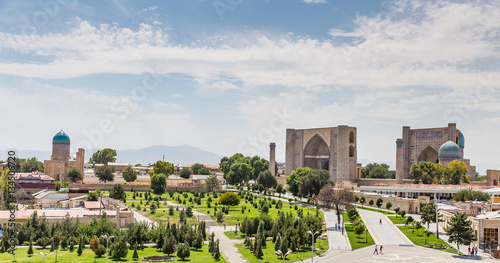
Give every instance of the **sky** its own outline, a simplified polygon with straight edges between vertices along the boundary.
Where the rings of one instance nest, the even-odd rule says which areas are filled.
[[[51,137],[62,129],[72,138],[72,152],[79,147],[94,149],[109,147],[117,149],[137,149],[153,145],[190,145],[223,155],[239,152],[250,155],[268,156],[270,142],[277,142],[277,160],[285,160],[285,133],[287,128],[309,128],[345,125],[358,127],[358,159],[379,162],[395,162],[395,140],[402,136],[402,125],[414,128],[443,127],[453,121],[464,134],[466,143],[465,154],[482,174],[487,169],[499,168],[500,128],[500,1],[417,1],[251,0],[214,0],[100,1],[49,0],[45,1],[0,1],[0,110],[3,116],[0,149],[51,150]]]

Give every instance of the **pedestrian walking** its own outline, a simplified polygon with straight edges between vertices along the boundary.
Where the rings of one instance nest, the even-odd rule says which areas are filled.
[[[338,223],[335,223],[335,230],[338,230]]]
[[[472,255],[471,254],[471,249],[469,245],[468,250],[468,256]]]
[[[383,254],[382,251],[383,253],[382,249],[383,251],[383,246],[381,243],[380,248],[380,254]]]
[[[382,219],[380,218],[379,224],[382,224]]]
[[[378,251],[378,246],[376,243],[375,248],[375,249],[373,253],[374,255],[376,252],[377,256],[379,254]]]
[[[475,254],[477,257],[478,248],[476,244],[475,249]]]

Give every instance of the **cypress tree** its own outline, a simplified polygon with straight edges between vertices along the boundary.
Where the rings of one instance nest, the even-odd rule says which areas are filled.
[[[84,247],[83,242],[83,236],[80,236],[79,246],[77,252],[78,256],[82,256],[81,255],[83,252],[83,245]]]
[[[27,253],[30,258],[33,254],[33,253],[32,238],[30,238],[30,242],[29,247]]]

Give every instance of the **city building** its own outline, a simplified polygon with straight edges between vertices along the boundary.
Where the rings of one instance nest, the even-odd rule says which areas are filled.
[[[457,129],[455,123],[449,123],[447,127],[420,129],[412,129],[408,126],[403,126],[402,138],[396,139],[396,183],[403,183],[403,179],[408,179],[411,166],[422,161],[427,161],[435,163],[441,163],[444,167],[452,161],[457,160],[464,162],[466,164],[469,171],[466,175],[470,175],[472,180],[476,180],[476,167],[470,165],[470,160],[464,158],[465,140],[463,133]]]
[[[71,141],[69,137],[65,132],[61,130],[53,137],[52,144],[52,151],[51,160],[44,160],[44,172],[53,178],[58,181],[69,181],[67,178],[67,173],[70,169],[74,168],[79,169],[83,176],[84,172],[84,155],[85,151],[81,148],[78,149],[75,160],[71,160],[70,151],[70,145]]]
[[[329,171],[334,182],[348,181],[355,182],[359,176],[357,166],[357,139],[356,128],[343,125],[336,127],[305,129],[287,129],[286,134],[286,162],[285,173],[288,177],[292,171],[298,168],[305,167],[309,167],[315,169],[321,169]]]

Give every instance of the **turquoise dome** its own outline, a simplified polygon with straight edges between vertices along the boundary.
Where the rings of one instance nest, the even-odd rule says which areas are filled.
[[[68,135],[62,130],[56,134],[53,138],[53,143],[70,143],[70,139]]]
[[[464,136],[462,132],[459,132],[459,145],[460,147],[464,147],[465,143],[465,141]]]
[[[461,158],[461,151],[459,146],[455,143],[451,141],[448,141],[442,145],[439,150],[439,157],[448,157]]]

